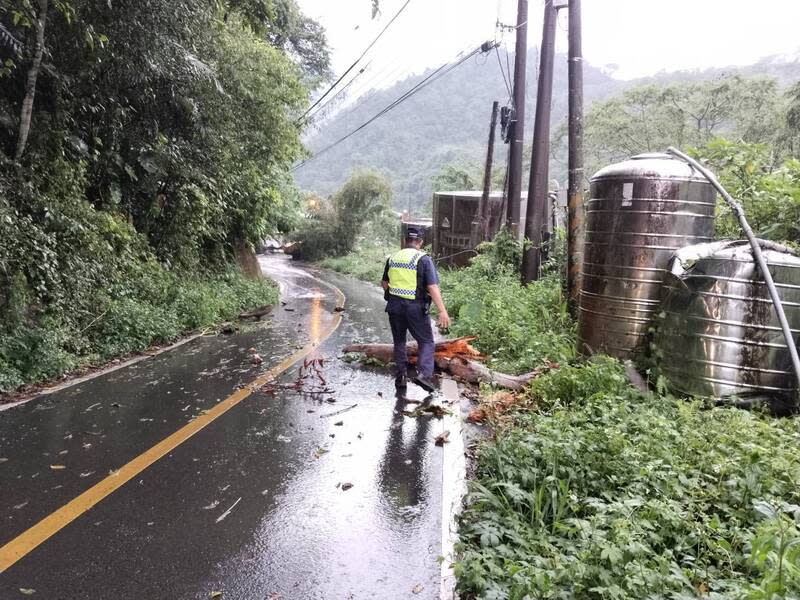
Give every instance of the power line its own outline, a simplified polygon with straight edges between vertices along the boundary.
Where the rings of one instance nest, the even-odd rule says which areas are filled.
[[[369,50],[373,47],[386,31],[407,7],[411,0],[407,0],[398,11],[361,54],[335,82],[295,121],[301,122],[307,114],[322,101],[363,58]]]
[[[495,51],[497,58],[498,64],[509,98],[513,97],[510,84],[506,76],[505,70],[504,70],[502,62],[500,58],[499,50],[497,46],[495,46]]]
[[[379,112],[347,134],[315,153],[292,168],[293,172],[346,140],[369,125],[376,120],[390,111],[425,87],[448,73],[479,53],[487,53],[496,46],[496,42],[486,42],[454,63],[446,63],[435,70]]]
[[[367,78],[361,78],[356,86],[349,91],[349,96],[354,100],[360,98],[363,94],[371,89],[375,89],[380,88],[386,81],[394,81],[398,79],[396,75],[402,71],[407,71],[409,67],[401,63],[400,59],[407,56],[405,53],[397,53],[388,64],[377,70],[369,69]],[[359,106],[356,105],[346,112],[337,114],[343,117]],[[315,113],[309,116],[308,121],[318,114],[320,109],[318,109]]]
[[[313,112],[309,115],[306,120],[309,121],[312,119],[322,111],[332,102],[349,88],[369,67],[372,61],[363,67],[352,77],[348,83],[341,87],[339,91],[322,104]]]

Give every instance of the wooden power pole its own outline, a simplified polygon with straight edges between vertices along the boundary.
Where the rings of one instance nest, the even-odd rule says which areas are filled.
[[[532,157],[525,224],[525,236],[532,244],[523,252],[522,271],[522,280],[524,284],[538,279],[542,258],[543,247],[546,240],[545,230],[548,219],[548,198],[549,186],[548,173],[550,125],[557,11],[552,0],[545,0],[543,28],[533,142]]]
[[[506,223],[515,240],[519,231],[521,194],[522,168],[522,161],[524,133],[526,78],[528,2],[528,0],[518,0],[514,70],[514,78],[512,94],[513,108],[510,127],[510,144],[508,174],[508,198]]]
[[[583,255],[583,243],[585,212],[583,193],[584,179],[583,134],[583,68],[582,43],[581,0],[569,0],[568,11],[568,45],[568,92],[569,96],[568,137],[568,209],[567,232],[567,283],[568,299],[571,313],[576,316],[581,283],[581,274]]]
[[[489,206],[491,187],[494,147],[495,133],[499,107],[499,102],[494,100],[492,108],[485,166],[484,172],[483,189],[475,221],[473,225],[474,246],[481,242],[486,241],[489,237]]]

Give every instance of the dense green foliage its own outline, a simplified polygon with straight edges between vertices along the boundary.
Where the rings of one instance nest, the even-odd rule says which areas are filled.
[[[521,248],[504,231],[491,243],[485,244],[481,252],[467,268],[442,273],[442,292],[448,311],[453,319],[452,333],[456,335],[477,335],[476,347],[489,356],[492,367],[503,372],[522,373],[544,365],[546,361],[562,362],[573,358],[575,345],[574,328],[562,296],[560,279],[557,275],[545,278],[533,285],[525,286],[521,284],[517,267],[521,259]]]
[[[713,80],[665,85],[652,84],[627,89],[622,95],[592,105],[586,113],[586,148],[588,173],[592,173],[603,166],[643,152],[660,152],[671,146],[683,148],[700,146],[721,135],[749,142],[776,143],[780,137],[786,106],[785,98],[775,79],[764,77],[746,78],[736,75]]]
[[[113,357],[143,350],[155,343],[169,342],[184,332],[204,328],[234,317],[247,308],[276,302],[278,296],[276,286],[268,279],[250,280],[235,270],[201,278],[180,278],[153,263],[143,266],[142,279],[124,288],[113,288],[115,293],[95,295],[93,299],[97,304],[92,312],[83,319],[43,317],[36,327],[29,327],[22,318],[6,323],[0,339],[0,392],[9,391],[26,382],[37,381],[60,375],[74,368],[99,364]]]
[[[299,246],[294,255],[305,260],[314,261],[329,257],[341,257],[351,252],[362,239],[375,240],[374,234],[378,233],[379,239],[384,239],[397,229],[397,219],[390,213],[391,197],[391,189],[387,181],[378,173],[371,171],[361,171],[353,174],[337,192],[327,199],[311,198],[310,213],[293,236]]]
[[[749,223],[759,237],[783,242],[800,243],[800,162],[795,158],[787,158],[776,165],[772,147],[766,144],[736,143],[721,139],[716,139],[695,150],[695,154],[707,163],[712,168],[723,185],[743,207]],[[740,239],[742,234],[737,221],[727,204],[720,201],[718,205],[718,217],[715,222],[717,237]]]
[[[797,597],[800,592],[800,533],[797,529],[800,463],[795,447],[797,424],[792,420],[776,420],[731,408],[710,409],[670,397],[642,396],[629,386],[618,362],[601,358],[591,362],[565,366],[534,381],[528,391],[528,408],[517,415],[516,425],[482,448],[462,524],[461,562],[456,566],[461,589],[470,597],[499,599],[546,598],[600,599],[679,598],[757,599]]]
[[[274,301],[273,287],[263,282],[245,283],[234,264],[234,256],[248,251],[267,234],[293,228],[299,215],[299,198],[290,181],[287,169],[302,153],[295,117],[307,101],[308,89],[328,73],[327,51],[320,27],[299,13],[295,0],[144,0],[140,2],[0,0],[0,23],[20,41],[19,51],[0,46],[0,228],[0,392],[21,382],[58,374],[76,365],[135,350],[231,315],[244,306]],[[29,121],[31,131],[23,144],[21,135]]]

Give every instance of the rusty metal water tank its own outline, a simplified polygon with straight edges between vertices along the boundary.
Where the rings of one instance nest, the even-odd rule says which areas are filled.
[[[433,244],[433,221],[430,219],[413,218],[406,221],[401,221],[400,241],[400,247],[403,247],[403,245],[407,236],[408,226],[410,225],[415,227],[423,233],[423,246],[428,246]]]
[[[441,259],[439,264],[458,267],[465,266],[475,254],[472,242],[472,223],[477,218],[482,191],[440,191],[433,194],[433,254]],[[493,236],[501,227],[505,220],[505,205],[502,192],[492,192],[489,197],[488,213],[490,234]],[[527,204],[527,192],[522,192],[521,213],[523,220]]]
[[[642,348],[653,315],[659,304],[663,278],[670,259],[677,248],[713,240],[716,192],[706,179],[689,165],[666,154],[642,154],[624,162],[605,167],[592,177],[587,212],[582,284],[580,292],[578,346],[581,353],[603,352],[622,359],[629,358]]]
[[[674,389],[689,395],[722,399],[735,395],[743,400],[755,396],[792,399],[797,388],[790,357],[769,293],[752,255],[752,250],[747,241],[729,241],[685,247],[677,252],[671,262],[667,275],[655,342],[662,358],[662,369]],[[762,241],[763,254],[768,264],[790,325],[796,337],[800,336],[800,257],[786,248]]]

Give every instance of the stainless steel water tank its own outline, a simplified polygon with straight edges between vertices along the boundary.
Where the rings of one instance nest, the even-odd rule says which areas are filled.
[[[675,390],[690,395],[715,398],[761,396],[781,396],[792,398],[796,385],[789,354],[770,296],[747,241],[695,245],[679,250],[673,258],[665,281],[664,298],[655,341],[663,360],[662,369]],[[782,247],[762,241],[763,252],[775,282],[788,320],[796,338],[800,333],[800,258]]]
[[[579,326],[578,345],[581,352],[604,352],[619,358],[629,358],[642,347],[653,313],[658,308],[664,272],[676,248],[712,240],[716,194],[711,185],[689,165],[664,154],[642,154],[627,161],[606,167],[592,177],[587,208],[586,237],[579,307]]]

